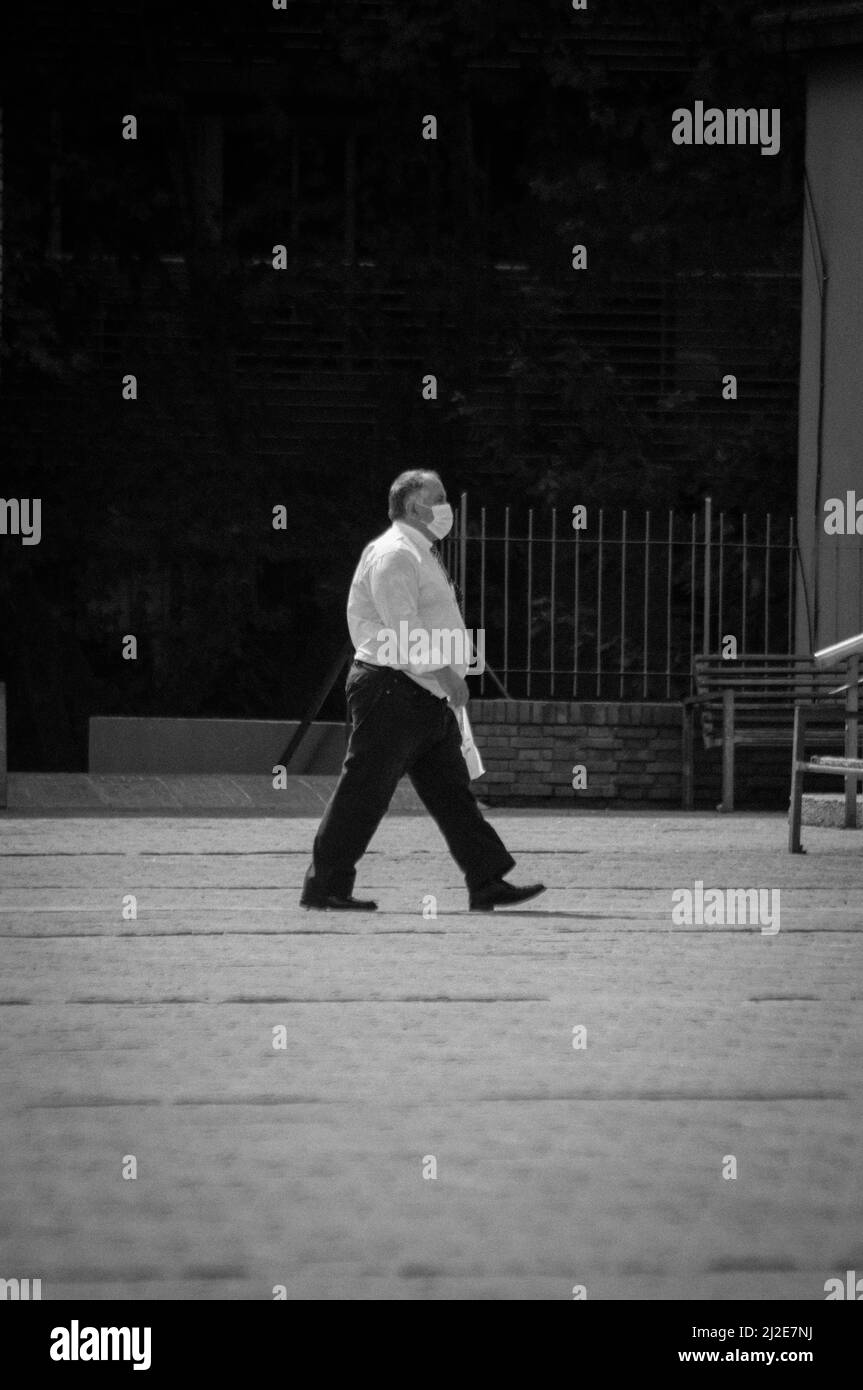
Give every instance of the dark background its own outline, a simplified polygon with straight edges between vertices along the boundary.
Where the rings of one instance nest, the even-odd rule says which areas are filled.
[[[83,769],[90,714],[297,717],[344,639],[344,593],[361,546],[386,525],[386,488],[397,471],[418,465],[440,468],[453,499],[466,488],[473,507],[587,505],[697,508],[707,492],[718,508],[792,512],[795,492],[803,105],[802,70],[788,57],[765,54],[750,21],[756,5],[726,0],[618,0],[575,13],[564,0],[355,0],[351,3],[230,4],[32,3],[2,20],[4,283],[0,435],[2,496],[42,498],[41,545],[0,536],[0,676],[8,685],[11,768]],[[671,144],[671,110],[694,103],[782,108],[782,152],[772,159],[751,148],[681,148]],[[739,402],[720,401],[724,373],[739,374]],[[572,243],[588,245],[589,271],[571,270]],[[123,634],[137,634],[138,661],[121,660]],[[437,142],[419,138],[424,114],[438,117]],[[422,400],[421,377],[436,373],[439,399]],[[138,116],[137,142],[120,138],[124,114]],[[121,399],[123,374],[136,374],[139,400]],[[272,270],[274,244],[287,245],[289,269]],[[289,530],[271,528],[275,505],[288,507]],[[338,691],[324,713],[341,715]]]

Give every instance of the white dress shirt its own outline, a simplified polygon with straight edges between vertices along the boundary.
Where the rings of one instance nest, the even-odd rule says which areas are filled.
[[[452,585],[432,550],[432,543],[422,533],[402,520],[396,520],[390,528],[365,547],[353,577],[347,604],[347,620],[357,659],[373,664],[397,666],[431,694],[445,699],[445,692],[432,673],[450,665],[464,677],[470,657],[469,639]],[[396,656],[393,645],[413,632],[414,637],[407,646],[402,641]],[[453,658],[467,655],[467,661]]]

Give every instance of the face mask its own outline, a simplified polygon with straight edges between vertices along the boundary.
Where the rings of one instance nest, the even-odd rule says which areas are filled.
[[[433,518],[430,522],[425,523],[429,531],[438,539],[444,538],[452,529],[454,517],[451,505],[447,503],[432,506]]]

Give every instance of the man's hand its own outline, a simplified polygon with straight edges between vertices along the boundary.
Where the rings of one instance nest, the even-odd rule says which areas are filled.
[[[445,692],[449,703],[455,709],[465,706],[469,699],[469,691],[467,683],[452,667],[447,667],[433,673]]]

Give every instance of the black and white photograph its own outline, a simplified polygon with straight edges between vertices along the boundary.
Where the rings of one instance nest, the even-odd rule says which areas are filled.
[[[831,1339],[807,1304],[863,1300],[863,0],[9,0],[0,24],[0,1300],[59,1305],[26,1365],[109,1361],[162,1375],[159,1306],[297,1302],[574,1302],[570,1335],[635,1336],[635,1317],[670,1318],[655,1369],[692,1362],[826,1363]]]

